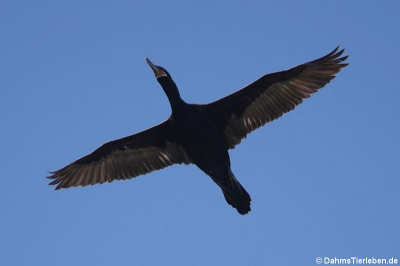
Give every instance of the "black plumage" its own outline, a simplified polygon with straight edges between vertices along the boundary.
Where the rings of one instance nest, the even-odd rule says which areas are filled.
[[[150,60],[146,59],[166,94],[171,105],[172,113],[168,120],[156,126],[134,135],[106,143],[90,154],[81,158],[59,170],[52,172],[49,178],[54,180],[49,185],[57,185],[56,189],[110,182],[116,179],[128,179],[178,163],[193,163],[213,179],[216,184],[220,187],[227,202],[235,208],[241,215],[250,212],[250,197],[248,193],[237,180],[231,171],[228,150],[235,147],[248,133],[293,109],[306,98],[328,83],[347,64],[343,63],[348,56],[341,57],[344,51],[337,48],[330,53],[323,57],[287,70],[266,75],[244,88],[228,96],[209,104],[201,105],[185,103],[180,96],[177,86],[167,71],[162,67],[153,65]]]

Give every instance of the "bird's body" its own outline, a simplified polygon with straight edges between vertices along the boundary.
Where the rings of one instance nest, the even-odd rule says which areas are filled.
[[[309,96],[330,81],[341,68],[347,65],[342,63],[347,57],[339,58],[343,51],[337,52],[337,47],[333,52],[321,58],[288,70],[267,75],[235,93],[212,103],[203,105],[193,104],[188,104],[181,99],[178,88],[167,71],[161,67],[154,65],[147,59],[170,102],[172,113],[169,119],[154,127],[134,135],[110,142],[105,144],[90,154],[53,173],[49,178],[54,179],[50,184],[58,184],[56,189],[74,186],[83,186],[98,183],[110,182],[116,179],[126,179],[150,172],[177,163],[193,163],[209,176],[221,188],[227,202],[238,210],[239,214],[245,214],[250,211],[250,196],[233,175],[228,150],[236,146],[250,132],[257,128],[291,110],[305,98]]]
[[[175,132],[170,137],[170,141],[182,147],[190,162],[194,164],[213,179],[215,183],[219,185],[223,192],[225,197],[230,204],[236,207],[240,213],[245,214],[250,210],[250,197],[234,176],[231,170],[229,153],[228,152],[229,147],[223,133],[207,111],[206,105],[188,104],[183,101],[179,101],[179,105],[172,107],[173,112],[167,123],[170,128],[169,132]]]

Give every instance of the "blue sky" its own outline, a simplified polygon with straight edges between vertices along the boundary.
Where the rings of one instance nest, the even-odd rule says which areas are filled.
[[[399,152],[398,69],[400,40],[398,35],[399,3],[395,1],[274,1],[185,2],[171,1],[141,3],[132,1],[6,1],[0,5],[1,58],[0,66],[1,167],[2,171],[0,235],[1,265],[312,265],[317,256],[343,257],[354,256],[399,257]],[[155,63],[166,67],[180,88],[182,97],[189,103],[206,103],[233,92],[267,73],[282,70],[322,56],[337,45],[346,48],[350,64],[327,86],[292,112],[249,135],[231,154],[233,172],[252,196],[252,212],[242,217],[226,203],[218,187],[196,167],[178,165],[131,180],[102,185],[57,191],[47,185],[46,175],[95,149],[104,142],[141,131],[168,118],[170,109],[167,99],[144,60],[147,56]]]

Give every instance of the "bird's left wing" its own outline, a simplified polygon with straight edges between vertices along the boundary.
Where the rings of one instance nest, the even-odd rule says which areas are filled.
[[[156,126],[137,134],[109,142],[103,145],[90,154],[81,158],[59,170],[52,172],[48,178],[55,179],[48,185],[57,185],[56,189],[80,186],[92,185],[98,183],[111,182],[114,180],[131,178],[178,163],[190,163],[185,151],[177,144],[173,141],[174,137],[168,120]]]
[[[246,87],[228,96],[209,104],[205,105],[205,109],[220,128],[224,134],[228,145],[231,149],[240,142],[249,133],[259,127],[279,117],[285,113],[293,109],[300,103],[329,82],[347,64],[343,63],[348,56],[341,57],[344,51],[337,48],[325,56],[313,61],[298,66],[291,69],[266,75],[262,77]]]

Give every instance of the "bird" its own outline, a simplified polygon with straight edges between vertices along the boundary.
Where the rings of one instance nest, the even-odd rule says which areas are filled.
[[[194,164],[213,180],[220,188],[227,203],[237,210],[240,215],[247,214],[251,209],[251,197],[232,172],[229,151],[234,148],[251,132],[258,128],[292,110],[303,101],[331,81],[342,68],[348,65],[345,61],[349,56],[343,56],[344,49],[339,50],[339,46],[328,54],[320,58],[283,71],[264,75],[249,85],[225,97],[207,104],[188,104],[181,97],[177,86],[168,71],[162,67],[154,64],[146,57],[146,62],[150,67],[169,100],[171,111],[169,118],[163,122],[139,133],[105,143],[91,153],[58,170],[50,172],[48,178],[52,180],[48,185],[56,185],[55,189],[84,186],[133,178],[175,164]]]

